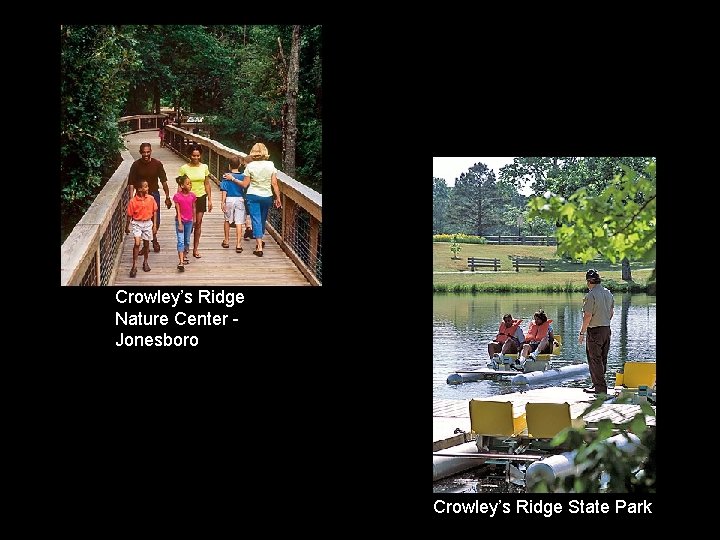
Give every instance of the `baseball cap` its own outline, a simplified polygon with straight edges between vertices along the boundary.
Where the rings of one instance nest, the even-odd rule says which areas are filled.
[[[601,282],[601,278],[598,272],[594,269],[591,269],[587,271],[586,276],[586,281],[590,281],[592,283],[599,283]]]

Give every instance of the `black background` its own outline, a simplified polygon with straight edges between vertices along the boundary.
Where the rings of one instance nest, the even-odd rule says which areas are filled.
[[[35,315],[20,320],[26,349],[40,353],[30,369],[38,381],[39,427],[51,442],[51,473],[56,485],[72,485],[86,495],[82,502],[98,512],[111,512],[92,495],[127,493],[139,504],[203,496],[221,514],[235,510],[243,493],[293,506],[310,524],[348,513],[362,518],[360,527],[387,517],[399,524],[478,518],[470,516],[437,516],[432,509],[428,454],[419,451],[421,439],[429,439],[431,332],[430,172],[433,155],[658,155],[660,193],[665,193],[666,171],[684,172],[669,151],[659,156],[663,124],[647,93],[633,89],[639,64],[647,75],[654,67],[640,62],[646,51],[638,51],[634,60],[602,68],[607,51],[591,47],[583,61],[569,60],[558,42],[529,42],[519,51],[506,49],[507,40],[482,34],[375,19],[357,28],[324,24],[324,87],[323,286],[319,288],[248,287],[226,289],[245,293],[246,302],[233,310],[250,320],[239,347],[234,328],[198,328],[199,348],[117,348],[115,287],[59,287],[57,251],[36,249]],[[683,231],[682,219],[671,225],[670,195],[663,204],[659,259],[670,228]],[[662,448],[660,491],[674,481],[669,450]],[[59,216],[59,207],[49,195],[47,216]],[[661,420],[660,447],[672,438]],[[156,305],[155,311],[172,316],[174,309]],[[673,376],[660,366],[661,380]]]

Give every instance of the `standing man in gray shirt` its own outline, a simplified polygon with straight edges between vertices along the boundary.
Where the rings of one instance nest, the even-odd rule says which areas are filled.
[[[586,388],[585,392],[597,394],[607,394],[607,384],[605,377],[611,334],[610,323],[613,316],[614,300],[612,293],[606,288],[600,285],[601,281],[600,276],[596,270],[591,269],[586,272],[586,279],[589,290],[583,301],[583,320],[579,335],[578,343],[582,345],[587,333],[586,352],[593,387]]]

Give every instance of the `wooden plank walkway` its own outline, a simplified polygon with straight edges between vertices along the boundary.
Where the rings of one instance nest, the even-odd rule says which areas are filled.
[[[222,248],[224,218],[220,203],[220,189],[215,183],[212,189],[213,211],[204,213],[199,250],[202,257],[198,259],[192,257],[192,249],[184,272],[178,272],[177,239],[174,224],[175,211],[174,206],[167,210],[164,203],[164,192],[160,185],[161,203],[161,217],[157,238],[161,246],[160,254],[153,252],[151,243],[148,261],[151,272],[142,271],[142,257],[138,257],[138,272],[135,278],[129,277],[132,260],[133,234],[125,234],[119,266],[113,285],[120,286],[210,286],[214,285],[243,286],[261,285],[290,286],[310,286],[311,284],[267,232],[264,236],[265,245],[263,258],[252,254],[256,242],[252,239],[242,242],[243,252],[238,255],[235,251],[236,233],[232,227],[230,233],[230,249]],[[161,148],[157,131],[125,135],[126,146],[135,159],[140,158],[139,147],[142,142],[150,142],[152,146],[152,156],[162,162],[166,171],[171,198],[178,191],[175,179],[184,160],[167,148]]]

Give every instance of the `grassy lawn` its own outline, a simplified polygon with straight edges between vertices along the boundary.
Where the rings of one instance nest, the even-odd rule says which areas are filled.
[[[556,255],[556,246],[535,246],[480,244],[461,244],[462,248],[458,255],[460,260],[452,260],[451,244],[444,242],[433,242],[433,280],[434,290],[439,290],[502,291],[581,291],[585,289],[585,272],[590,268],[596,268],[603,278],[603,283],[611,289],[620,290],[628,285],[621,278],[621,263],[613,264],[606,261],[591,261],[585,264],[576,263],[563,260]],[[542,258],[547,262],[543,272],[530,268],[521,268],[519,272],[515,272],[508,255],[516,255],[521,257]],[[480,271],[470,272],[467,267],[467,257],[498,258],[500,262],[500,269],[497,273],[490,268],[484,268]],[[641,287],[645,286],[654,265],[650,263],[630,262],[634,283]],[[439,274],[434,272],[452,272]]]

